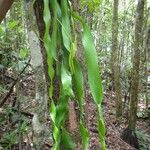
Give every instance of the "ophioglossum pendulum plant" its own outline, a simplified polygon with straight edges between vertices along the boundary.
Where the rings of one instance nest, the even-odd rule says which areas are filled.
[[[104,150],[106,149],[105,142],[105,130],[101,106],[103,95],[101,79],[100,77],[96,51],[93,40],[91,32],[89,28],[81,17],[77,13],[72,11],[71,6],[71,2],[67,0],[44,0],[44,8],[43,17],[45,25],[45,34],[43,40],[44,44],[47,54],[48,72],[50,79],[49,91],[50,103],[50,114],[52,122],[52,126],[53,138],[54,142],[53,147],[54,150],[59,150],[63,146],[66,150],[70,149],[74,150],[74,143],[70,135],[65,128],[65,122],[68,116],[68,112],[69,108],[68,103],[74,96],[77,101],[79,106],[80,112],[80,132],[82,140],[82,149],[87,150],[89,141],[89,134],[87,129],[84,124],[83,116],[84,90],[83,77],[81,68],[79,63],[76,58],[77,46],[76,37],[74,29],[74,21],[79,21],[83,29],[82,37],[82,41],[84,49],[84,53],[87,70],[89,86],[98,112],[98,132],[101,145],[102,149]],[[53,85],[54,76],[57,75],[60,82],[59,97],[56,105],[54,98]]]

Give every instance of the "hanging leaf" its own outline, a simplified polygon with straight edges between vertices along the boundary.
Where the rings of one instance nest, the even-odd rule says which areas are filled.
[[[69,97],[63,95],[63,97],[62,95],[59,99],[59,103],[57,105],[57,110],[56,119],[56,123],[57,127],[60,127],[58,128],[63,127],[64,124],[67,116],[68,114],[68,105]]]
[[[58,29],[57,31],[58,26],[57,21],[58,5],[57,0],[51,0],[50,2],[52,9],[53,7],[53,12],[54,16],[52,21],[53,25],[52,33],[50,45],[49,43],[50,47],[50,49],[53,57],[56,61],[57,59],[56,53],[57,43],[57,33]]]
[[[61,2],[62,17],[62,31],[63,41],[65,48],[69,51],[70,51],[71,43],[71,29],[70,20],[69,16],[70,16],[69,14],[68,1],[66,0],[62,1]]]
[[[88,150],[89,140],[89,134],[87,128],[85,128],[82,121],[80,121],[80,131],[82,139],[82,149],[84,150]]]
[[[44,0],[44,14],[43,16],[45,24],[44,45],[47,53],[48,73],[50,77],[51,83],[50,81],[49,95],[51,99],[51,103],[50,114],[52,119],[53,133],[54,142],[53,149],[58,150],[62,143],[64,149],[75,149],[74,144],[68,132],[64,128],[65,122],[68,115],[69,110],[68,105],[70,98],[74,96],[72,88],[72,81],[74,84],[74,89],[79,106],[80,110],[80,130],[82,141],[82,146],[83,150],[88,150],[89,136],[88,129],[84,126],[83,115],[83,102],[84,98],[83,77],[81,69],[79,64],[75,58],[77,47],[76,38],[72,38],[70,8],[68,4],[68,0],[61,1],[60,5],[58,5],[57,0]],[[106,150],[105,143],[105,131],[104,124],[102,116],[101,108],[101,104],[103,96],[102,91],[102,86],[100,77],[96,51],[90,30],[88,26],[86,25],[81,17],[75,14],[72,15],[80,21],[83,27],[83,33],[82,40],[83,44],[88,74],[88,80],[94,101],[97,107],[98,111],[98,130],[101,144],[103,150]],[[57,46],[61,49],[61,55],[62,59],[58,63],[62,64],[56,69],[59,69],[59,80],[61,80],[59,96],[58,102],[55,107],[53,99],[53,89],[54,67],[53,69],[54,62],[58,61]],[[51,6],[51,10],[54,16],[51,19],[49,6]],[[52,27],[51,29],[52,33],[50,38],[49,30],[50,32],[50,26]],[[58,27],[61,25],[61,33]]]
[[[50,84],[49,93],[50,98],[52,98],[53,88],[52,82],[53,82],[54,75],[53,60],[52,54],[51,47],[50,45],[51,41],[49,33],[50,29],[50,23],[51,19],[49,7],[49,0],[44,0],[44,8],[43,17],[45,24],[45,32],[43,42],[44,40],[44,46],[46,50],[47,54],[48,71],[49,76],[51,80]]]
[[[74,62],[72,61],[74,61],[77,49],[77,45],[76,41],[71,43],[71,48],[69,58],[69,65],[72,73],[76,72],[75,71],[74,68]]]
[[[83,45],[85,49],[85,56],[87,68],[88,74],[88,79],[90,87],[90,88],[92,92],[93,97],[96,103],[99,104],[102,102],[103,95],[102,94],[102,85],[99,72],[99,68],[98,63],[96,51],[93,40],[92,35],[89,28],[85,23],[83,27],[84,28],[83,35]]]
[[[75,145],[72,139],[70,134],[64,129],[62,131],[62,138],[61,145],[63,145],[63,148],[67,150],[75,150]],[[60,145],[60,147],[61,147],[61,146]]]
[[[83,85],[84,85],[83,81],[83,77],[81,69],[79,64],[75,59],[74,61],[75,71],[73,75],[74,87],[75,92],[77,100],[78,101],[81,113],[82,115],[83,111],[83,107],[82,109],[83,101],[84,93],[84,89]]]
[[[82,42],[83,42],[85,58],[87,68],[88,76],[88,81],[91,91],[92,95],[98,110],[98,115],[99,119],[98,124],[98,128],[100,140],[102,147],[103,150],[107,149],[106,148],[105,141],[105,129],[102,116],[102,112],[100,111],[101,107],[102,99],[103,99],[103,95],[102,84],[99,72],[99,68],[98,63],[96,50],[94,44],[93,38],[91,32],[89,28],[80,16],[73,12],[72,15],[73,17],[81,22],[83,29]]]
[[[72,78],[70,73],[69,75],[69,71],[68,73],[63,63],[62,65],[61,70],[61,79],[63,87],[63,91],[65,94],[63,95],[69,96],[73,96],[72,85]]]
[[[77,101],[79,105],[80,111],[80,132],[82,140],[82,149],[84,150],[88,150],[89,138],[89,134],[87,128],[84,127],[83,118],[83,104],[84,90],[83,85],[84,85],[83,81],[83,77],[81,69],[79,64],[75,59],[74,62],[74,69],[75,67],[73,77],[74,88],[76,96]]]

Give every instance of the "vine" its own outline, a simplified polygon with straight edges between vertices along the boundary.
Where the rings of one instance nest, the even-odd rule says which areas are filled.
[[[70,6],[68,0],[61,1],[60,3],[56,0],[44,0],[44,11],[43,16],[45,24],[45,34],[43,39],[45,48],[47,53],[48,73],[49,73],[50,81],[49,96],[51,100],[50,115],[52,120],[53,128],[53,137],[54,141],[53,150],[59,150],[61,144],[67,149],[74,149],[75,145],[70,135],[65,128],[65,122],[68,115],[69,108],[68,104],[71,98],[76,97],[80,110],[80,130],[82,141],[82,150],[88,150],[89,136],[88,129],[84,126],[83,112],[84,112],[83,108],[84,98],[83,77],[81,68],[79,63],[76,58],[77,44],[76,39],[76,35],[73,35],[72,32],[74,33],[72,26],[74,19],[78,20],[82,25],[83,29],[82,40],[84,48],[84,52],[86,63],[88,76],[88,80],[92,95],[97,108],[98,114],[98,131],[101,144],[103,150],[107,149],[106,148],[105,143],[105,129],[103,120],[102,116],[101,105],[103,96],[102,85],[100,77],[96,51],[90,30],[88,26],[87,26],[82,18],[72,11]],[[58,76],[60,81],[60,92],[57,105],[54,103],[53,96],[53,82],[54,74],[59,74]],[[58,68],[56,73],[56,69],[52,68],[55,62]],[[62,59],[58,61],[58,54],[61,55]],[[50,30],[52,32],[50,35]],[[51,8],[48,7],[51,5]]]

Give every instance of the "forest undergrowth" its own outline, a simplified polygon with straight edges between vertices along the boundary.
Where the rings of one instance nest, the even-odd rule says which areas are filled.
[[[9,149],[16,150],[18,149],[18,145],[17,141],[18,137],[18,119],[21,119],[22,124],[21,126],[22,142],[22,146],[23,150],[27,150],[31,149],[32,145],[32,132],[31,125],[34,109],[37,105],[34,99],[34,93],[35,85],[34,74],[33,73],[26,75],[22,75],[21,84],[22,91],[21,104],[21,118],[18,117],[18,112],[16,106],[16,93],[14,90],[8,98],[3,108],[0,108],[0,149]],[[115,96],[113,91],[106,91],[104,95],[103,108],[104,117],[106,128],[106,140],[107,150],[135,150],[135,149],[123,141],[120,137],[120,133],[126,128],[127,124],[128,114],[124,112],[123,118],[120,125],[116,123],[115,114],[115,99],[114,101]],[[101,148],[99,143],[97,127],[97,114],[95,106],[91,100],[90,92],[86,90],[86,100],[85,109],[88,114],[85,119],[86,125],[90,132],[90,139],[89,150],[100,150]],[[150,150],[150,129],[149,127],[150,123],[144,119],[139,117],[137,124],[137,133],[139,140],[141,150]],[[7,94],[10,88],[13,81],[13,74],[10,72],[6,75],[1,76],[3,83],[7,87],[8,91],[4,91],[3,93],[0,93],[0,99],[3,99]],[[45,149],[51,149],[53,142],[51,136],[48,136],[45,145]],[[50,127],[50,119],[51,118],[47,117],[47,126]],[[81,150],[81,145],[75,149]],[[138,108],[142,107],[140,104]]]

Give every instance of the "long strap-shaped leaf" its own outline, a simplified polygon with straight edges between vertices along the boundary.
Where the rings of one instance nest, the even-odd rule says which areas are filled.
[[[70,17],[69,13],[68,0],[64,0],[62,1],[61,2],[62,17],[62,31],[63,41],[65,48],[69,51],[70,51],[71,43],[71,31],[70,20],[69,15]]]
[[[89,28],[80,16],[73,12],[72,14],[74,18],[80,21],[83,27],[83,31],[82,40],[84,48],[85,57],[88,74],[88,80],[89,84],[92,94],[94,101],[97,107],[98,113],[98,129],[100,141],[103,150],[107,149],[106,148],[105,141],[105,129],[103,120],[102,116],[101,105],[103,97],[102,85],[100,76],[99,72],[99,68],[98,64],[97,55],[93,40],[91,32]]]
[[[54,43],[51,42],[50,34],[49,34],[51,22],[51,19],[49,5],[50,4],[49,0],[44,0],[44,8],[43,17],[45,25],[45,31],[44,38],[43,40],[44,44],[47,54],[48,73],[51,81],[50,80],[49,95],[50,99],[51,97],[51,102],[50,115],[52,120],[53,126],[53,135],[55,143],[56,150],[59,145],[59,141],[58,141],[60,133],[60,132],[56,125],[56,107],[53,100],[52,95],[53,97],[53,84],[54,72],[53,63],[55,56],[55,52],[56,44],[54,40],[56,39],[57,29],[56,27],[53,27],[54,31],[52,36]],[[57,24],[56,23],[56,15],[55,13],[54,21],[53,25]],[[55,5],[56,7],[56,4]]]
[[[72,79],[71,75],[67,69],[67,67],[63,64],[65,63],[62,63],[61,70],[61,81],[62,85],[61,92],[59,100],[57,107],[56,116],[56,125],[61,133],[61,134],[58,140],[60,141],[60,148],[62,143],[64,149],[74,150],[74,145],[70,135],[64,128],[64,126],[66,119],[68,115],[69,108],[68,107],[68,103],[70,99],[73,95],[72,86]]]
[[[76,41],[77,36],[76,34],[74,21],[71,15],[71,19],[72,33],[73,37],[72,38],[74,42],[72,42],[71,47],[69,58],[69,64],[71,72],[72,72],[73,82],[75,93],[76,99],[78,103],[80,112],[80,133],[82,141],[82,150],[88,150],[89,140],[89,133],[87,128],[85,127],[84,122],[83,116],[84,110],[83,112],[84,95],[84,90],[83,75],[81,69],[81,68],[75,57],[76,56],[77,46],[77,39]],[[70,4],[70,10],[72,13],[72,8]]]
[[[76,96],[80,110],[80,130],[82,141],[82,149],[84,150],[88,150],[89,139],[89,135],[88,131],[84,125],[83,120],[83,108],[84,90],[83,85],[84,85],[83,81],[83,77],[81,69],[79,64],[75,59],[74,62],[74,71],[73,78],[74,88]]]
[[[52,100],[51,107],[51,116],[53,123],[53,133],[54,141],[53,150],[59,150],[59,148],[63,146],[63,148],[67,149],[74,150],[74,144],[69,133],[64,129],[65,122],[68,115],[68,109],[69,111],[68,104],[68,103],[70,99],[73,95],[72,86],[72,79],[71,75],[67,69],[67,67],[65,67],[64,63],[62,63],[61,70],[61,88],[60,95],[57,106],[54,104]]]
[[[50,29],[50,23],[51,19],[49,7],[49,0],[44,0],[44,8],[43,17],[45,24],[45,29],[44,40],[43,38],[45,48],[47,53],[47,57],[48,69],[48,73],[51,80],[50,82],[51,82],[50,84],[49,93],[50,98],[52,98],[53,87],[52,83],[54,77],[53,61],[51,46],[50,45],[51,41],[49,33]]]
[[[71,15],[70,11],[71,11],[70,9],[68,0],[63,0],[65,1],[61,1],[62,17],[62,24],[61,22],[62,28],[62,34],[64,46],[66,49],[67,50],[68,50],[70,54],[69,55],[69,64],[72,74],[74,71],[73,59],[74,59],[77,48],[76,46],[76,42],[73,42],[71,32]]]
[[[50,2],[53,12],[53,16],[54,14],[52,21],[52,26],[53,24],[52,30],[51,43],[49,43],[50,45],[51,52],[54,59],[57,60],[57,58],[56,53],[57,53],[56,49],[57,45],[57,30],[58,32],[57,27],[58,29],[57,21],[58,7],[58,5],[57,0],[50,0]]]

